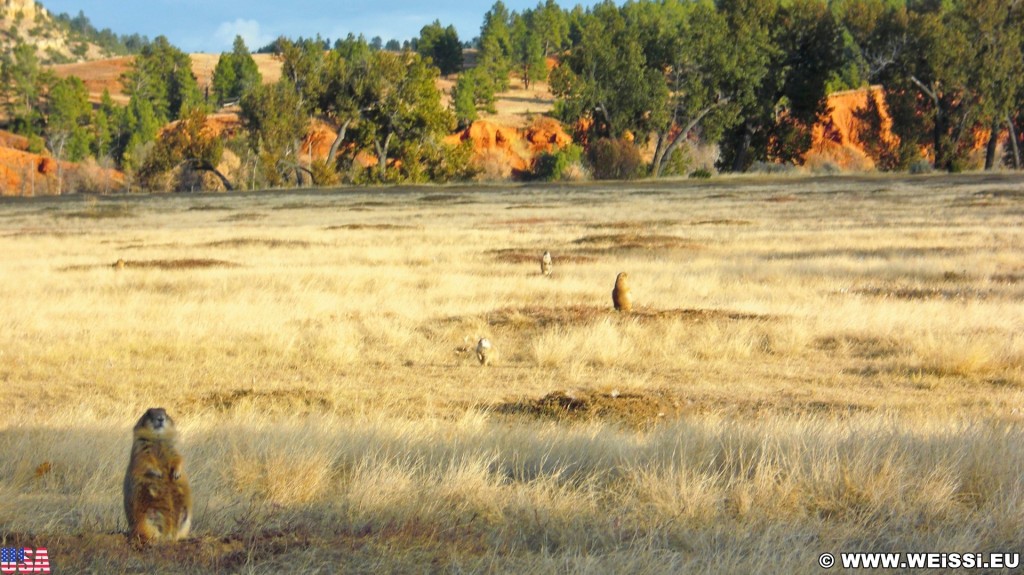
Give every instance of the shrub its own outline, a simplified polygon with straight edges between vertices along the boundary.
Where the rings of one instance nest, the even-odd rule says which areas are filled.
[[[473,143],[468,140],[458,145],[441,144],[440,146],[433,146],[428,148],[425,159],[427,164],[427,173],[431,181],[438,182],[445,182],[469,180],[476,176],[478,170],[473,164]]]
[[[620,180],[633,179],[641,175],[641,168],[643,164],[639,149],[632,142],[622,139],[601,138],[594,142],[589,148],[587,156],[591,172],[596,179],[616,179]]]
[[[693,166],[690,145],[677,147],[673,150],[667,161],[662,169],[661,175],[669,177],[687,175],[691,170],[689,169]]]
[[[783,163],[763,162],[757,161],[759,162],[754,162],[748,170],[748,173],[778,175],[788,175],[796,173],[798,170],[797,166],[790,164]]]
[[[317,159],[312,162],[310,166],[311,177],[315,186],[334,186],[340,183],[340,175],[334,163],[325,159]]]
[[[540,180],[557,181],[567,179],[571,167],[578,166],[581,162],[583,151],[578,145],[571,144],[563,148],[543,153],[535,160],[533,168],[533,177]]]
[[[836,163],[832,161],[825,160],[810,167],[813,174],[826,175],[837,175],[842,173],[842,168]]]
[[[476,179],[479,181],[506,181],[512,178],[512,168],[505,153],[500,149],[490,149],[483,152],[474,162],[477,172]]]
[[[700,179],[710,179],[712,176],[712,171],[706,168],[698,168],[689,174],[689,178]]]
[[[909,173],[916,175],[932,173],[934,169],[930,161],[926,159],[920,159],[913,162],[909,165]]]

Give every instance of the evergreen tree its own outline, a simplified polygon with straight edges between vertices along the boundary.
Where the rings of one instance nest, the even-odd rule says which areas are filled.
[[[394,54],[378,51],[370,62],[371,74],[367,74],[356,106],[361,112],[360,120],[355,130],[355,137],[361,148],[372,150],[377,158],[377,166],[371,173],[371,179],[382,182],[416,179],[422,175],[424,163],[430,157],[440,157],[432,153],[441,146],[441,139],[454,128],[454,116],[441,105],[440,93],[435,84],[439,71],[417,54]]]
[[[12,126],[14,132],[30,137],[40,135],[42,124],[42,115],[41,111],[44,94],[48,85],[53,81],[52,75],[41,68],[34,44],[18,43],[11,53],[4,53],[0,58],[0,95],[4,101],[6,115]]]
[[[532,13],[530,20],[533,34],[538,37],[541,43],[541,52],[546,57],[561,52],[569,39],[569,20],[564,10],[559,6],[555,0],[547,0],[539,3]]]
[[[284,76],[276,84],[258,86],[247,93],[241,100],[242,118],[249,134],[250,146],[257,156],[264,185],[278,188],[286,183],[290,174],[295,174],[295,183],[302,182],[297,157],[301,141],[308,127],[308,117],[298,88],[293,85],[289,76]]]
[[[454,26],[442,27],[440,21],[436,20],[432,24],[422,27],[416,46],[416,50],[422,57],[431,59],[434,65],[440,69],[441,74],[446,76],[461,70],[463,65],[462,47]]]
[[[512,46],[510,29],[511,21],[511,16],[502,2],[498,0],[489,11],[485,14],[484,23],[481,29],[477,67],[480,71],[477,86],[477,93],[486,93],[491,95],[508,89],[509,81],[509,74],[511,67]]]
[[[51,88],[47,98],[45,126],[45,137],[48,149],[57,161],[57,195],[63,193],[63,160],[78,161],[84,158],[89,149],[89,135],[88,126],[91,119],[92,109],[88,99],[88,92],[82,80],[76,77],[69,77],[57,81]]]
[[[533,13],[528,12],[522,15],[516,15],[513,19],[511,34],[512,61],[515,73],[523,83],[525,88],[529,89],[531,82],[544,80],[547,76],[546,60],[541,35],[532,23]]]
[[[188,55],[170,44],[166,37],[160,35],[149,45],[143,48],[136,58],[132,69],[123,75],[122,80],[127,94],[131,97],[145,99],[151,104],[152,110],[158,122],[165,123],[178,118],[183,112],[200,103],[202,99],[195,77],[192,72],[191,59]]]
[[[216,101],[221,104],[227,101],[240,99],[246,92],[262,82],[262,78],[257,65],[241,36],[236,36],[231,53],[223,53],[219,59],[212,78],[212,83]]]

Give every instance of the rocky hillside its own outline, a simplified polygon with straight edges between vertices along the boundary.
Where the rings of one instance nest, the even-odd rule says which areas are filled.
[[[61,63],[82,61],[108,57],[110,53],[77,34],[73,33],[68,26],[59,21],[42,6],[31,0],[0,0],[0,50],[9,53],[18,42],[29,43],[36,46],[40,61],[46,63]]]

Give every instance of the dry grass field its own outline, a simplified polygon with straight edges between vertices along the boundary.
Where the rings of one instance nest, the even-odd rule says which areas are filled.
[[[1024,177],[969,175],[620,183],[572,186],[436,187],[222,195],[5,200],[0,205],[0,379],[6,407],[0,417],[0,535],[2,546],[46,546],[57,573],[129,574],[290,573],[821,573],[816,560],[823,551],[1020,551],[1024,498]],[[196,506],[191,539],[137,551],[126,544],[120,489],[135,420],[150,406],[164,406],[177,421]],[[610,291],[619,271],[629,272],[634,310],[628,315],[612,311]],[[501,357],[482,368],[472,351],[479,337],[489,337]],[[542,277],[538,257],[547,249],[554,257],[554,276]]]

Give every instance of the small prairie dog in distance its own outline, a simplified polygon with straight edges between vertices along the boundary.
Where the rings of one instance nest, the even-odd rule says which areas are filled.
[[[144,544],[156,541],[173,541],[186,537],[190,530],[192,515],[192,499],[190,486],[183,468],[183,459],[177,448],[177,431],[173,421],[163,408],[150,408],[140,417],[133,430],[133,440],[129,464],[124,479],[123,493],[130,538],[133,542]]]
[[[625,272],[622,272],[617,275],[612,295],[614,308],[618,311],[627,312],[631,310],[631,305],[630,289],[627,280],[629,275]]]
[[[493,360],[495,356],[495,351],[489,339],[485,338],[480,338],[476,347],[476,355],[480,364],[484,366],[489,365]]]
[[[551,276],[552,272],[552,258],[550,252],[545,251],[541,259],[541,271],[544,276]]]

